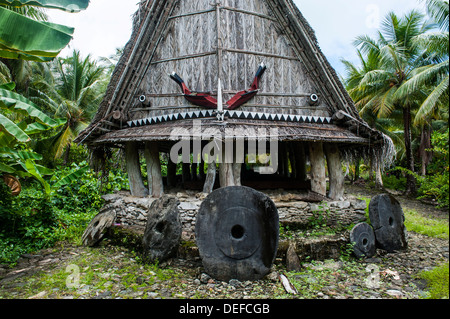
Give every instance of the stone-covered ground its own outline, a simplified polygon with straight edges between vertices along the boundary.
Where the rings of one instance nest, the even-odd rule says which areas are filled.
[[[15,268],[11,269],[0,266],[0,299],[39,299],[43,298],[58,299],[93,299],[184,298],[209,299],[213,298],[244,299],[302,298],[309,299],[373,299],[420,298],[426,296],[426,282],[416,277],[420,271],[431,269],[449,260],[449,241],[409,232],[409,247],[405,252],[389,253],[379,250],[374,258],[363,260],[356,260],[343,248],[343,256],[339,260],[311,261],[304,263],[301,272],[287,272],[283,258],[277,258],[272,272],[262,280],[254,282],[241,282],[234,280],[227,282],[216,281],[204,273],[200,259],[189,254],[183,259],[174,259],[167,263],[156,265],[146,265],[141,262],[139,254],[123,246],[114,245],[107,240],[96,248],[88,248],[61,243],[53,248],[40,251],[35,254],[22,256]],[[404,209],[414,209],[428,216],[448,217],[448,215],[431,206],[415,201],[400,199]],[[285,274],[298,291],[296,295],[287,293],[279,279],[278,274]],[[366,190],[358,188],[350,188],[348,192],[369,197],[375,194],[367,194]],[[192,247],[183,247],[187,250],[196,250]]]

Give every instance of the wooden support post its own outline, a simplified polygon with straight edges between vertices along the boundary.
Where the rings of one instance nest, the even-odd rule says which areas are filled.
[[[145,150],[144,152],[146,160],[147,166],[148,183],[149,189],[149,194],[153,197],[159,198],[163,195],[164,191],[163,181],[162,177],[161,166],[159,155],[159,147],[157,143],[153,142],[147,142],[145,145]]]
[[[220,186],[221,188],[231,186],[235,186],[234,175],[233,168],[233,164],[227,163],[220,163],[219,166],[219,172]]]
[[[321,195],[326,196],[326,179],[325,158],[323,149],[323,145],[320,141],[315,143],[309,143],[310,154],[311,170],[311,190]]]
[[[334,200],[342,200],[344,195],[344,178],[339,150],[338,146],[335,144],[325,144],[324,148],[326,156],[329,175],[329,192],[328,197]]]
[[[128,142],[125,146],[125,152],[127,169],[130,189],[132,196],[139,197],[145,197],[149,195],[148,190],[144,185],[140,168],[139,154],[138,145],[136,142]]]
[[[177,164],[172,162],[172,161],[169,156],[167,171],[167,186],[171,188],[176,186],[176,178]]]
[[[289,156],[289,160],[292,171],[290,177],[297,178],[297,169],[294,146],[295,145],[294,142],[290,142],[286,145],[288,145]]]
[[[190,181],[191,179],[191,164],[189,163],[182,163],[182,180],[183,184]]]
[[[294,144],[295,163],[296,169],[296,179],[302,181],[306,181],[307,177],[306,168],[306,153],[304,148],[306,144],[299,142]]]
[[[191,177],[193,181],[197,181],[198,179],[198,175],[197,173],[198,165],[197,163],[194,158],[194,161],[191,166]]]
[[[242,186],[241,182],[241,178],[242,164],[240,163],[234,163],[233,165],[232,163],[233,174],[235,186]]]
[[[233,167],[233,163],[228,163],[231,161],[230,158],[227,158],[225,143],[222,143],[221,150],[222,152],[221,163],[219,163],[219,173],[220,187],[222,188],[231,186],[235,186],[234,174]]]
[[[200,179],[203,181],[205,181],[206,176],[205,171],[205,162],[203,158],[204,157],[202,157],[199,170]]]
[[[207,193],[208,194],[212,192],[213,190],[216,178],[216,163],[214,160],[212,163],[208,164],[208,166],[206,178],[204,186],[203,193]]]
[[[241,180],[242,170],[243,163],[245,162],[245,157],[244,142],[240,143],[239,144],[238,141],[234,144],[234,157],[235,163],[231,164],[233,165],[233,174],[235,186],[242,186]]]

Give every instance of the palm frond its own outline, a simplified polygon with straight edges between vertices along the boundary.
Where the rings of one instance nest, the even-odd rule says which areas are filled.
[[[443,31],[447,31],[448,33],[449,27],[449,4],[448,0],[426,0],[426,6],[428,15],[438,24],[442,32]]]
[[[424,86],[431,85],[439,80],[444,78],[449,72],[449,59],[439,64],[433,65],[429,65],[416,69],[411,78],[401,86],[396,95],[397,98],[404,98],[408,95],[410,95],[417,91]]]
[[[438,102],[444,94],[448,91],[449,87],[449,74],[432,92],[420,107],[415,117],[414,124],[419,125],[423,123],[428,119],[430,114],[434,111]]]

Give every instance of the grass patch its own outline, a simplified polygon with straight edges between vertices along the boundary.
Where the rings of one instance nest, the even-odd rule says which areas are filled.
[[[408,231],[413,231],[417,233],[425,235],[430,237],[444,239],[449,239],[449,225],[448,221],[442,219],[432,218],[428,218],[423,216],[415,211],[405,211],[405,225]]]
[[[446,263],[429,271],[425,271],[421,272],[418,276],[423,279],[427,281],[430,288],[429,293],[427,299],[449,299],[449,263]]]

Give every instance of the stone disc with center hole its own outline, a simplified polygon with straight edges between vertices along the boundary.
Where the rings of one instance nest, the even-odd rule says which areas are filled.
[[[352,230],[350,234],[350,240],[353,245],[354,243],[353,250],[355,255],[360,258],[363,257],[373,257],[376,252],[376,247],[375,236],[374,232],[372,228],[369,224],[365,223],[358,223]]]
[[[392,195],[384,194],[373,197],[369,205],[369,217],[374,230],[377,247],[385,250],[389,252],[393,252],[399,250],[403,250],[407,248],[407,235],[406,228],[404,224],[405,217],[401,205]]]
[[[202,261],[207,273],[216,279],[226,281],[237,279],[242,281],[251,280],[259,280],[269,272],[275,258],[278,246],[279,224],[279,218],[277,208],[271,199],[266,195],[247,187],[233,186],[217,190],[209,195],[202,204],[197,217],[196,228],[196,239]]]
[[[263,228],[260,216],[256,211],[241,206],[237,206],[222,212],[226,219],[217,219],[214,235],[215,235],[215,242],[217,246],[222,252],[226,256],[236,259],[244,259],[252,256],[261,245]]]

